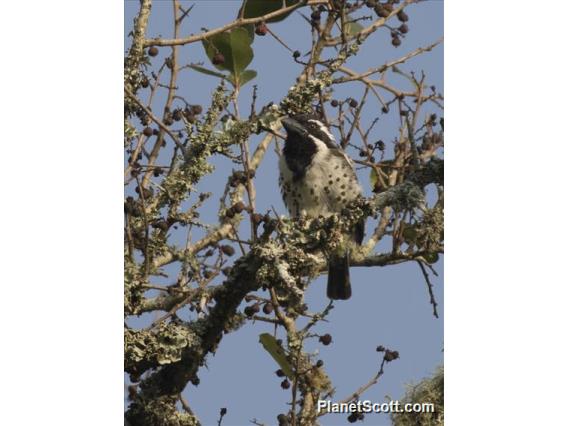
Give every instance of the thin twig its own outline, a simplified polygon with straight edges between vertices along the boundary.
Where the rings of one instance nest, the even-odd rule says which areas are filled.
[[[232,22],[224,26],[195,35],[184,38],[164,39],[157,38],[145,40],[144,45],[145,47],[154,46],[176,46],[197,42],[238,27],[259,23],[263,21],[267,21],[273,18],[286,14],[306,5],[315,5],[328,3],[328,0],[312,0],[306,1],[304,0],[287,7],[279,9],[275,11],[259,17],[249,18],[239,18]]]
[[[158,118],[152,113],[152,111],[145,106],[126,86],[124,89],[127,95],[139,105],[141,109],[143,109],[146,114],[164,131],[169,135],[179,148],[183,152],[185,152],[185,148],[173,132]]]
[[[430,298],[430,304],[432,305],[433,311],[433,315],[437,318],[439,318],[437,310],[437,302],[436,302],[433,290],[433,286],[431,282],[428,274],[424,266],[420,260],[416,260],[416,261],[420,267],[421,270],[426,282]]]

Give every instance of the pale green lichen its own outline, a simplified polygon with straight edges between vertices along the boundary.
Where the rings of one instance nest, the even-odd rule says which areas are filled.
[[[193,328],[183,324],[169,323],[162,322],[154,330],[136,330],[126,329],[124,338],[125,364],[125,370],[132,373],[138,373],[150,367],[161,365],[170,364],[181,360],[182,356],[182,351],[186,348],[192,346],[198,347],[201,343],[197,333]]]
[[[319,93],[331,84],[331,73],[324,71],[318,77],[296,85],[291,87],[286,97],[280,102],[280,110],[283,115],[294,115],[302,113],[311,113],[313,109],[312,104],[313,101]]]
[[[132,315],[137,313],[140,305],[144,299],[143,295],[145,290],[141,287],[141,282],[137,265],[131,261],[129,257],[125,257],[124,268],[124,315]]]
[[[415,385],[408,386],[407,391],[401,402],[403,405],[407,403],[425,403],[434,405],[434,412],[415,412],[393,413],[391,417],[393,426],[443,426],[444,422],[444,371],[441,366],[436,373],[431,377],[427,378]]]
[[[132,403],[126,415],[126,419],[131,426],[200,426],[200,423],[195,416],[189,413],[178,411],[176,405],[178,398],[171,396],[163,396],[155,399],[146,399],[138,396]]]
[[[416,229],[416,245],[423,250],[434,252],[440,249],[444,236],[444,221],[443,210],[440,208],[433,208],[435,209],[430,209],[424,212],[422,219]]]

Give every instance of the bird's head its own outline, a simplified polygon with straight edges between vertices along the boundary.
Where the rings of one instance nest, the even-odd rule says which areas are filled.
[[[282,119],[282,124],[287,133],[287,137],[283,151],[283,155],[287,165],[294,175],[295,179],[302,178],[318,152],[326,151],[330,149],[337,149],[333,136],[319,117],[311,114],[301,114]]]
[[[323,142],[329,148],[335,147],[334,138],[332,134],[324,123],[322,119],[315,115],[311,114],[301,114],[285,118],[281,121],[287,133],[287,143],[298,144],[313,144],[319,141]]]

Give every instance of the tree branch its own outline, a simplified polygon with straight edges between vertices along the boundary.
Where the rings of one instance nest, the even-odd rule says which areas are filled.
[[[144,45],[146,47],[155,45],[156,46],[168,46],[183,45],[203,40],[213,36],[235,28],[247,25],[251,25],[272,19],[288,13],[307,5],[327,4],[328,0],[301,0],[301,1],[293,5],[278,10],[259,17],[243,19],[245,18],[238,18],[234,21],[224,26],[200,34],[187,37],[186,38],[164,39],[157,38],[145,40]]]

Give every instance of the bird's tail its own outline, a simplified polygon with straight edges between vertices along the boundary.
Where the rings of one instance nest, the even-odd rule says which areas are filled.
[[[330,299],[337,300],[346,300],[350,298],[352,293],[351,289],[349,273],[349,256],[348,255],[341,257],[335,257],[330,260],[329,264],[327,288],[327,295]]]

